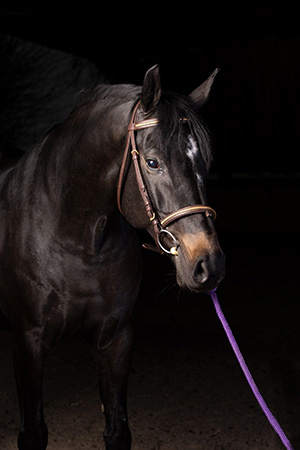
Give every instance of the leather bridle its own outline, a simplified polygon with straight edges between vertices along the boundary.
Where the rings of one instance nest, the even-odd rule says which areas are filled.
[[[138,101],[133,110],[128,129],[127,138],[118,182],[117,195],[117,201],[119,210],[123,215],[121,203],[122,192],[130,146],[131,144],[131,155],[134,166],[136,178],[139,190],[144,203],[144,207],[150,222],[153,225],[156,247],[146,244],[142,245],[148,249],[157,250],[161,253],[171,254],[175,256],[178,255],[178,250],[179,244],[175,237],[166,227],[175,221],[183,217],[200,213],[205,213],[207,217],[212,217],[214,221],[216,217],[216,211],[208,206],[198,204],[191,206],[187,206],[176,211],[170,214],[161,220],[153,208],[142,174],[139,161],[139,153],[136,147],[135,136],[135,131],[152,127],[157,126],[159,120],[155,118],[135,122],[136,116],[140,101]],[[168,235],[174,244],[169,249],[165,248],[161,241],[162,234]]]

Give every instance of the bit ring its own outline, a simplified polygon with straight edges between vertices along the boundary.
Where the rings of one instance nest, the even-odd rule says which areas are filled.
[[[173,234],[169,231],[164,229],[161,229],[158,234],[157,237],[157,242],[159,246],[164,253],[176,256],[178,255],[178,250],[177,250],[179,245],[176,239]],[[160,235],[164,233],[167,234],[173,241],[174,244],[169,250],[164,247],[160,240]]]

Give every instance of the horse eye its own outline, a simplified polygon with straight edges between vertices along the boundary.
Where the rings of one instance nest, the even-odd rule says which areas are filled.
[[[159,169],[159,164],[157,160],[155,159],[147,159],[146,161],[148,168],[155,170]]]

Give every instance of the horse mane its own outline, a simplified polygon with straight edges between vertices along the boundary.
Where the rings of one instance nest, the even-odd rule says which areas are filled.
[[[136,85],[128,84],[122,84],[108,85],[100,84],[93,88],[83,90],[78,93],[78,100],[74,110],[75,111],[83,107],[89,106],[93,106],[97,103],[101,102],[101,106],[104,108],[115,103],[115,102],[119,104],[123,102],[126,102],[131,100],[138,99],[141,92],[141,87]]]
[[[159,143],[161,148],[166,148],[167,144],[174,136],[178,135],[178,142],[181,142],[183,135],[182,119],[187,118],[191,133],[198,144],[207,172],[212,160],[212,153],[210,136],[206,125],[196,112],[191,100],[187,97],[179,94],[173,93],[163,92],[158,107],[158,118],[160,122],[159,131]],[[115,103],[119,104],[123,102],[138,100],[141,94],[142,87],[130,84],[108,85],[102,84],[86,91],[81,91],[79,101],[75,110],[80,109],[89,105],[92,107],[99,102],[103,108]]]

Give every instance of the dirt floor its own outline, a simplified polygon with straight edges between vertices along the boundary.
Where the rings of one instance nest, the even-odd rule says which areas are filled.
[[[136,332],[136,344],[128,394],[129,414],[133,440],[132,450],[259,450],[284,448],[257,405],[231,350],[215,313],[211,300],[207,295],[191,296],[172,288],[164,293],[160,293],[170,282],[171,267],[165,258],[146,254],[146,270],[140,297],[135,310]],[[300,449],[300,353],[299,304],[300,294],[298,290],[300,237],[291,235],[238,235],[222,234],[221,241],[228,257],[227,276],[218,291],[221,304],[255,380],[268,404],[294,445],[295,450]],[[101,435],[105,425],[100,408],[95,367],[87,345],[84,341],[75,339],[61,342],[49,359],[45,373],[44,396],[45,417],[49,430],[49,450],[105,449]],[[0,335],[0,446],[1,450],[16,450],[16,439],[19,423],[19,417],[12,365],[12,335],[4,330]]]

